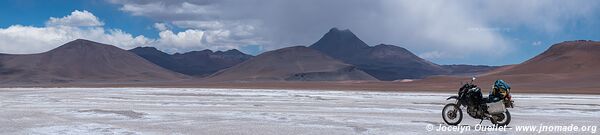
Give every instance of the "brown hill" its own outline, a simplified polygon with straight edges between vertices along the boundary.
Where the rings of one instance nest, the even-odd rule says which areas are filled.
[[[495,73],[491,73],[483,77],[486,78],[502,78],[512,82],[519,86],[544,89],[562,89],[566,90],[581,89],[596,89],[600,88],[600,83],[597,82],[600,78],[600,51],[600,42],[580,40],[578,41],[568,41],[553,45],[549,49],[537,56],[525,62],[505,68],[498,69]]]
[[[0,83],[5,84],[28,84],[51,83],[82,82],[112,82],[135,81],[145,81],[172,80],[184,78],[185,76],[159,67],[130,52],[121,49],[114,46],[81,39],[77,39],[47,52],[37,54],[17,55],[10,55],[8,54],[0,56]]]
[[[217,81],[281,81],[285,80],[298,81],[333,81],[356,80],[375,80],[373,77],[358,69],[353,66],[334,59],[313,49],[302,46],[296,46],[276,50],[264,53],[230,68],[218,72],[210,76],[208,80]]]
[[[549,74],[572,73],[600,73],[600,50],[600,42],[588,41],[579,40],[581,41],[569,41],[553,45],[549,49],[537,56],[529,60],[522,63],[503,70],[495,74],[502,75],[529,74]]]
[[[533,58],[520,64],[512,65],[499,68],[484,75],[480,76],[476,82],[484,88],[492,85],[492,82],[498,79],[502,79],[508,82],[514,89],[536,91],[553,91],[557,92],[574,91],[580,91],[572,93],[592,93],[596,90],[600,90],[600,83],[597,82],[600,78],[600,50],[600,42],[580,40],[576,41],[568,41],[553,45],[548,50]],[[448,88],[458,87],[456,83],[462,81],[467,81],[469,78],[463,77],[436,76],[428,78],[416,83],[424,83],[420,86],[434,86]]]

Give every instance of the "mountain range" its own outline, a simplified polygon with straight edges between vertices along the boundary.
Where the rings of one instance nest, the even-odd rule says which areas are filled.
[[[189,52],[181,54],[179,53],[172,54],[168,54],[157,49],[153,47],[139,47],[129,50],[129,51],[134,53],[153,63],[162,67],[179,73],[188,75],[193,76],[202,77],[207,76],[216,72],[223,69],[228,68],[235,65],[247,60],[253,57],[253,56],[243,53],[235,49],[224,51],[218,51],[214,52],[210,50],[194,51]]]
[[[78,39],[46,52],[35,54],[0,54],[0,86],[48,86],[46,84],[116,84],[176,85],[183,84],[191,86],[213,84],[234,85],[226,82],[274,82],[278,85],[286,85],[282,82],[352,82],[343,84],[331,83],[324,84],[336,87],[374,89],[453,89],[458,82],[467,80],[467,76],[477,75],[482,84],[489,84],[497,79],[502,79],[517,87],[533,90],[538,89],[562,91],[561,90],[577,89],[592,92],[599,88],[600,70],[600,42],[584,40],[567,41],[553,45],[548,50],[523,63],[498,67],[481,65],[439,65],[421,58],[404,48],[398,46],[382,44],[371,46],[367,45],[349,30],[340,30],[333,27],[321,39],[309,46],[294,46],[265,52],[256,56],[245,54],[237,50],[219,51],[208,50],[169,54],[152,47],[140,47],[129,50],[124,50],[114,46],[82,39]],[[418,79],[413,81],[390,81],[404,79]],[[308,85],[295,85],[304,88]]]
[[[321,53],[309,53],[313,55],[319,55],[324,54],[342,62],[353,66],[362,72],[365,72],[378,80],[389,81],[403,79],[421,79],[428,76],[437,75],[472,75],[486,72],[498,68],[493,66],[451,65],[439,65],[421,58],[404,48],[393,45],[379,44],[381,45],[370,46],[365,43],[349,30],[341,30],[336,28],[332,28],[320,39],[316,43],[312,44],[309,48],[320,51]],[[180,54],[168,54],[152,47],[140,47],[130,50],[130,51],[164,68],[180,73],[193,76],[204,77],[235,65],[252,58],[253,57],[234,49],[223,52],[220,51],[214,52],[210,50],[196,51]],[[292,62],[292,61],[266,61],[265,64],[273,63]],[[325,64],[316,59],[310,62]],[[275,55],[262,56],[265,57],[280,57]],[[299,79],[302,80],[320,80],[318,79]],[[300,72],[290,72],[289,74],[296,74]],[[261,58],[266,59],[275,60],[275,58]],[[280,69],[283,71],[293,71],[286,69]],[[223,72],[233,72],[231,69]],[[285,52],[298,52],[296,51],[282,51]],[[238,69],[241,70],[254,70],[252,69]],[[242,72],[235,71],[239,73],[246,73]],[[326,65],[318,65],[325,67]]]

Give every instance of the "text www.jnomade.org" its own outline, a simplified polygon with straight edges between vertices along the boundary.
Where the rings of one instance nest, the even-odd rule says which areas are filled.
[[[520,132],[539,133],[562,132],[588,132],[593,134],[596,133],[597,126],[593,126],[589,125],[585,126],[578,126],[573,124],[567,125],[542,125],[544,124],[537,125],[533,125],[517,126],[510,128],[505,127],[507,126],[487,126],[478,124],[474,126],[452,126],[440,124],[436,127],[432,124],[428,124],[426,128],[427,131],[444,132],[456,132],[460,133],[472,131],[477,131],[500,132],[505,132],[509,131]]]

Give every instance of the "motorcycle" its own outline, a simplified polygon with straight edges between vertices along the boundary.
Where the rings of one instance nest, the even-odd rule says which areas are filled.
[[[457,101],[454,103],[450,103],[444,106],[442,110],[442,117],[445,122],[449,125],[457,125],[461,122],[463,117],[463,113],[460,107],[466,107],[467,113],[472,117],[476,119],[481,119],[480,124],[485,119],[490,121],[497,126],[505,126],[509,124],[511,120],[511,115],[507,108],[513,108],[514,101],[512,101],[510,93],[510,88],[506,83],[507,91],[508,92],[504,92],[502,96],[497,97],[492,94],[487,98],[482,96],[481,89],[476,85],[472,82],[477,78],[473,77],[470,83],[466,83],[459,89],[458,96],[452,96],[446,99],[447,100],[455,99]],[[505,82],[499,79],[496,84],[500,81],[503,83]],[[496,87],[493,87],[493,91],[496,90]]]

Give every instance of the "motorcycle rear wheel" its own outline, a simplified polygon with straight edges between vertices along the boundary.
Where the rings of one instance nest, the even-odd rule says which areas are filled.
[[[497,125],[498,126],[505,126],[509,124],[511,120],[511,116],[509,111],[507,109],[505,112],[500,114],[496,114],[492,115],[492,119],[491,117],[490,119],[492,123]]]
[[[463,115],[459,105],[452,103],[448,103],[450,104],[445,105],[442,111],[442,117],[445,122],[449,125],[457,125],[462,121]],[[451,121],[454,120],[457,119],[456,121]]]

